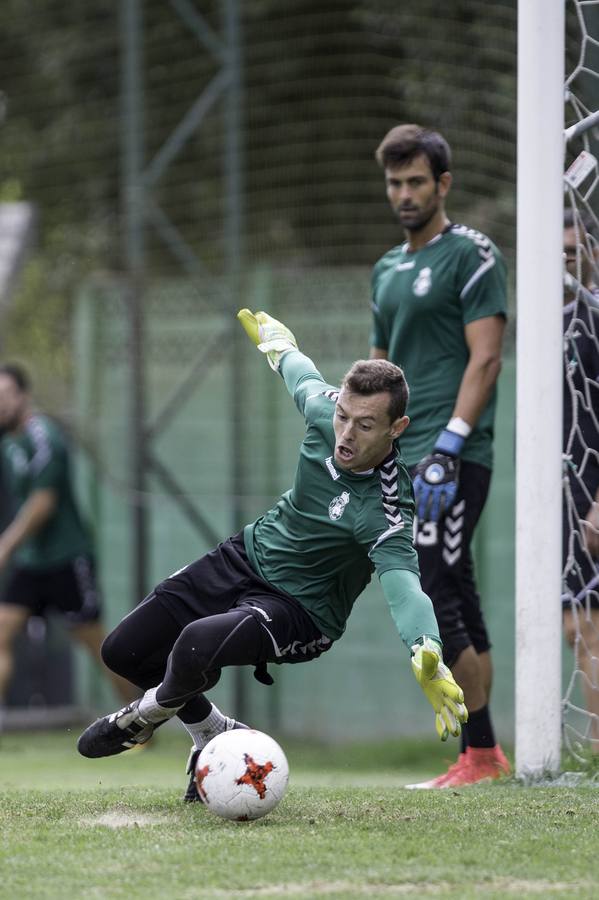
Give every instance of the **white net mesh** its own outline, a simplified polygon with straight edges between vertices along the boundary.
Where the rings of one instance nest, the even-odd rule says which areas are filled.
[[[565,666],[570,669],[563,698],[564,748],[581,760],[599,751],[599,270],[598,266],[599,206],[598,132],[594,125],[599,104],[599,0],[571,0],[567,17],[567,70],[566,87],[567,165],[565,179],[564,255],[565,259],[564,296],[564,418],[563,479],[563,558],[562,593],[565,633],[574,653]]]

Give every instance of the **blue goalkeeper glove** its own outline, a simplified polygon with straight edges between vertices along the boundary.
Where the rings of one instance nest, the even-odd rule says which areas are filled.
[[[416,513],[419,520],[437,522],[452,507],[457,493],[459,474],[459,455],[465,441],[464,437],[446,428],[439,436],[432,453],[426,456],[418,463],[413,484],[416,506]]]
[[[262,311],[254,313],[247,309],[242,309],[237,313],[237,317],[250,338],[260,351],[266,354],[269,365],[274,371],[278,371],[281,357],[284,352],[298,349],[296,340],[292,332],[283,324]]]
[[[422,644],[417,644],[412,647],[412,668],[415,676],[435,712],[435,724],[438,735],[442,741],[446,741],[450,733],[457,738],[461,732],[461,725],[467,721],[468,715],[462,690],[455,681],[449,668],[443,663],[440,649],[436,643],[426,637]]]

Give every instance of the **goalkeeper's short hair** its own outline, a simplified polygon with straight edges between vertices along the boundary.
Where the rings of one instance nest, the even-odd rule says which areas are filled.
[[[405,124],[396,126],[387,133],[375,152],[375,157],[378,163],[383,169],[398,166],[403,166],[409,163],[418,156],[424,156],[428,159],[433,176],[436,182],[444,172],[450,171],[451,165],[451,151],[448,143],[441,134],[416,124]]]
[[[409,396],[409,389],[402,369],[388,360],[381,359],[357,360],[343,378],[341,387],[349,392],[365,396],[380,393],[389,392],[390,398],[388,414],[391,422],[405,415]]]

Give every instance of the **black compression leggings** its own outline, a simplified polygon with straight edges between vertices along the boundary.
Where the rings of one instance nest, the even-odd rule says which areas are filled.
[[[269,651],[264,645],[264,631],[247,610],[235,608],[227,612],[197,620],[182,628],[153,594],[152,594],[122,620],[105,640],[102,649],[102,657],[109,668],[145,690],[161,684],[156,700],[163,706],[177,706],[184,703],[177,716],[184,722],[191,723],[203,720],[210,712],[211,704],[202,694],[218,682],[223,667],[234,665],[253,665]]]

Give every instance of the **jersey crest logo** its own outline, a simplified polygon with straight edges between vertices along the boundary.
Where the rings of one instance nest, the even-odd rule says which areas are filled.
[[[413,284],[413,293],[417,296],[421,297],[426,295],[430,290],[432,283],[432,271],[430,267],[426,267],[421,269]]]
[[[329,516],[332,521],[338,520],[343,514],[351,496],[345,491],[330,502],[328,510]]]

